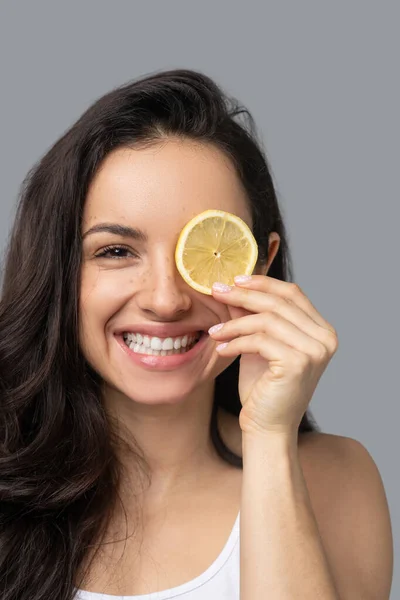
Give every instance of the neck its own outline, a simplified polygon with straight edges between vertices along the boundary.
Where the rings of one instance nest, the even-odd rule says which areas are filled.
[[[210,438],[210,423],[214,392],[214,381],[208,382],[193,391],[190,397],[173,402],[154,404],[140,403],[114,389],[107,389],[105,395],[105,403],[107,411],[118,423],[119,434],[143,457],[150,480],[141,494],[144,504],[148,506],[165,505],[166,501],[177,495],[182,496],[185,490],[197,488],[206,475],[210,473],[210,468],[220,461]],[[121,453],[121,460],[124,467],[127,489],[137,491],[138,472],[137,463],[130,454]]]

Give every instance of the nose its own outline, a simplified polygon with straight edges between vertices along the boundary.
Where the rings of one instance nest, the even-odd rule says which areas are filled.
[[[140,287],[136,294],[136,301],[139,308],[151,318],[168,321],[173,321],[180,317],[190,309],[192,302],[190,295],[190,289],[187,283],[184,281],[176,267],[175,261],[173,258],[164,255],[151,265],[143,275],[143,279],[140,283]]]

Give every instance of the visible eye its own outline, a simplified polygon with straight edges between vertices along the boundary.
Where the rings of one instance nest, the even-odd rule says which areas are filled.
[[[120,259],[127,258],[126,253],[130,253],[136,258],[139,256],[134,252],[133,252],[127,247],[119,245],[115,245],[104,247],[100,253],[96,254],[96,258],[103,257],[107,257],[115,259]]]

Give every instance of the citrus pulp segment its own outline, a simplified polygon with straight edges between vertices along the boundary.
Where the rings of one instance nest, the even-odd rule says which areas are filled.
[[[257,243],[250,229],[242,219],[231,213],[220,210],[210,209],[197,215],[186,224],[180,233],[175,252],[175,262],[182,277],[191,287],[205,294],[212,295],[211,286],[216,281],[230,285],[234,285],[234,275],[251,275],[256,264],[258,256],[258,248]]]

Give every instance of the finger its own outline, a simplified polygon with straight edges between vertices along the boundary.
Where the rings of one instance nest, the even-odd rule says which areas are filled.
[[[250,354],[257,354],[270,363],[274,363],[295,367],[300,372],[309,365],[309,357],[306,355],[288,346],[280,340],[267,336],[261,333],[257,333],[252,335],[241,337],[222,344],[216,347],[219,354],[227,357]]]
[[[244,289],[249,289],[274,294],[296,305],[312,318],[315,322],[321,326],[330,330],[334,333],[336,333],[334,328],[329,322],[324,319],[298,285],[295,283],[283,281],[269,276],[261,275],[252,275],[250,281],[243,283],[235,282],[235,286]]]
[[[274,294],[255,290],[243,289],[232,287],[230,291],[226,293],[218,293],[218,300],[222,301],[231,306],[239,306],[253,313],[274,313],[281,316],[301,330],[325,345],[328,350],[333,353],[337,350],[338,342],[336,332],[316,322],[309,314],[296,304],[287,301],[283,298]],[[228,323],[235,321],[234,319]]]
[[[317,330],[309,333],[299,328],[291,322],[274,313],[270,312],[248,316],[226,322],[217,332],[210,331],[210,336],[217,341],[220,342],[253,335],[262,334],[267,338],[271,337],[281,342],[286,346],[308,355],[315,361],[324,361],[334,353],[326,342],[326,330],[325,330],[306,317],[308,329]]]
[[[326,330],[315,322],[309,315],[296,305],[288,303],[283,299],[272,294],[257,292],[247,295],[247,302],[252,302],[253,309],[257,309],[257,314],[252,314],[250,318],[242,317],[238,319],[233,319],[225,324],[224,328],[224,332],[233,332],[234,336],[244,333],[252,333],[257,331],[264,330],[263,325],[264,314],[269,313],[273,313],[281,317],[309,335],[322,342],[326,341]],[[262,315],[260,319],[258,315]]]

